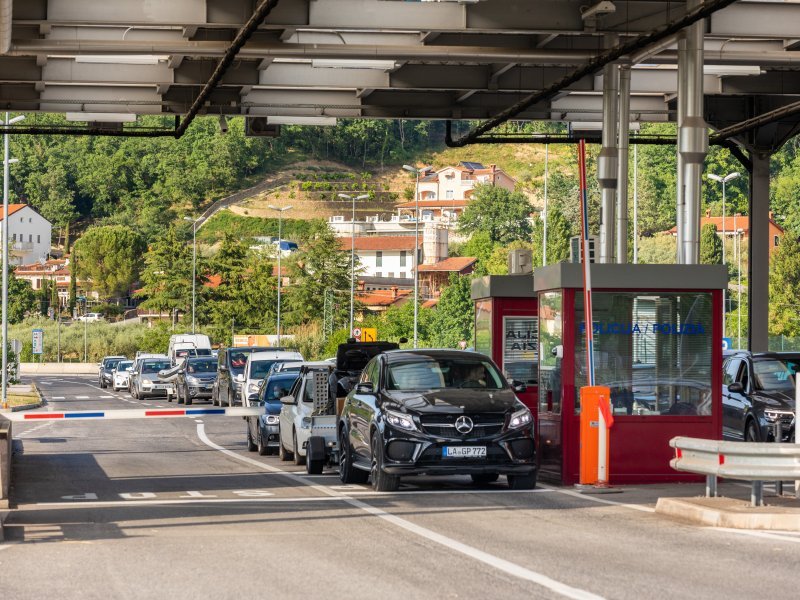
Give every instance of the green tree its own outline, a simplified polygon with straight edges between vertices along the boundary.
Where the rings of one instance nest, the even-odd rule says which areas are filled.
[[[289,275],[293,284],[286,294],[286,322],[294,325],[320,319],[324,311],[324,298],[326,290],[344,290],[350,288],[350,253],[342,249],[329,226],[324,222],[317,225],[302,246],[302,250],[293,256],[293,260],[289,261]],[[340,303],[338,313],[334,317],[334,322],[340,323],[349,317],[349,304]]]
[[[470,295],[471,285],[471,277],[467,275],[460,275],[452,273],[449,279],[449,285],[442,290],[439,302],[434,310],[431,318],[430,337],[431,344],[436,347],[444,347],[457,348],[460,341],[465,339],[470,346],[474,329],[474,305]]]
[[[76,261],[75,270],[77,276],[87,281],[87,284],[104,298],[125,296],[139,275],[141,260],[145,248],[141,237],[132,229],[120,225],[91,227],[75,244],[73,254]]]
[[[666,234],[649,236],[639,239],[638,256],[640,264],[674,264],[676,257],[676,237]]]
[[[144,297],[143,307],[162,312],[170,312],[176,309],[187,311],[191,305],[192,283],[192,250],[187,244],[186,227],[171,226],[150,247],[144,255],[141,279],[144,285],[137,295]]]
[[[800,243],[796,235],[786,235],[772,256],[770,268],[769,288],[770,294],[769,310],[770,321],[769,330],[771,335],[782,335],[790,337],[800,336],[800,319],[798,319],[798,299],[800,299]]]
[[[407,338],[409,346],[413,344],[414,303],[412,297],[408,301],[399,306],[392,306],[381,315],[378,328],[380,338],[385,340],[398,342],[402,338]],[[430,346],[429,342],[434,311],[420,305],[418,311],[418,346],[423,347]]]
[[[517,240],[529,240],[531,236],[530,216],[532,208],[527,198],[521,192],[510,192],[504,188],[487,185],[480,185],[475,188],[473,200],[468,204],[459,220],[459,232],[469,235],[478,232],[486,232],[493,243],[507,244]]]
[[[716,228],[714,224],[708,223],[702,227],[701,231],[700,246],[700,262],[703,264],[722,264],[722,242],[720,238],[717,234]]]
[[[27,181],[25,188],[32,205],[47,219],[55,226],[63,232],[65,240],[65,249],[69,250],[69,225],[79,215],[74,205],[74,193],[69,184],[65,167],[54,157],[47,161],[41,170],[33,173]]]
[[[37,303],[36,295],[30,283],[26,280],[15,277],[11,271],[8,280],[9,301],[8,304],[8,323],[13,324],[21,322],[27,314],[35,311]]]

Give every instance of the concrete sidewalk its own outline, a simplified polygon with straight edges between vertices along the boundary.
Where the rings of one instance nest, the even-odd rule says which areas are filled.
[[[99,367],[97,363],[55,363],[51,362],[41,363],[20,363],[20,375],[73,375],[88,374],[97,375]]]
[[[661,497],[656,504],[656,513],[684,521],[706,526],[736,529],[761,530],[800,531],[800,499],[786,495],[780,497],[776,495],[764,495],[765,506],[755,507],[751,506],[749,500],[736,497]],[[794,492],[794,485],[786,487],[790,492]]]

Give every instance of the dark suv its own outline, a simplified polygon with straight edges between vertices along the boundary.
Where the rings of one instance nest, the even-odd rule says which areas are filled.
[[[763,442],[774,441],[778,423],[781,428],[781,441],[793,441],[795,422],[795,377],[800,368],[800,353],[757,353],[751,354],[743,352],[729,357],[723,362],[723,439]]]
[[[110,385],[113,385],[113,370],[120,361],[126,360],[126,356],[105,356],[99,364],[98,379],[99,386],[104,389]]]
[[[523,391],[523,385],[513,389],[490,358],[478,353],[447,350],[398,350],[380,354],[369,362],[355,388],[346,398],[339,425],[340,459],[340,477],[344,483],[362,483],[371,477],[373,487],[380,491],[396,490],[402,475],[427,475],[469,474],[476,484],[489,484],[505,474],[512,489],[530,489],[535,487],[537,474],[532,414],[516,396],[514,391]]]
[[[217,378],[212,391],[212,405],[231,406],[242,402],[242,385],[244,381],[244,373],[248,356],[251,352],[284,350],[281,348],[256,347],[231,347],[219,349]]]

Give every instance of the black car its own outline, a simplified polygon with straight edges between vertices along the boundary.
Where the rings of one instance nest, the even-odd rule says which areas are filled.
[[[220,349],[218,356],[218,370],[217,379],[212,394],[212,405],[231,406],[242,401],[241,394],[241,388],[244,381],[244,373],[248,355],[253,352],[275,350],[282,350],[282,348],[256,347],[231,347]]]
[[[505,474],[512,489],[530,489],[535,487],[537,474],[532,414],[514,394],[525,386],[511,387],[492,360],[479,353],[447,350],[399,350],[380,354],[369,362],[355,388],[348,396],[343,407],[339,428],[340,458],[340,477],[344,483],[364,483],[371,477],[373,487],[379,491],[396,490],[403,475],[428,475],[469,474],[476,484],[489,484]]]
[[[113,385],[113,373],[114,369],[119,362],[127,358],[124,356],[105,356],[99,364],[98,379],[99,387],[103,389],[107,388],[109,385]]]
[[[776,441],[776,433],[779,423],[781,431],[781,442],[794,440],[795,414],[795,377],[800,368],[800,353],[747,353],[743,352],[729,357],[723,363],[723,439],[762,442]]]
[[[191,405],[195,399],[210,399],[217,376],[217,360],[211,356],[187,357],[178,371],[175,381],[177,403]]]

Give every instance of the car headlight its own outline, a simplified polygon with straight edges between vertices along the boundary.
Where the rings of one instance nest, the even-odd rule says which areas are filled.
[[[301,422],[301,428],[302,428],[306,429],[311,427],[311,418],[309,417],[304,417]]]
[[[277,415],[266,415],[264,420],[265,420],[266,425],[278,425],[279,421],[279,416]]]
[[[185,381],[191,385],[197,385],[201,382],[200,381],[199,379],[193,376],[187,376]]]
[[[248,385],[248,394],[251,394],[257,392],[259,388],[259,383],[257,382],[253,382]]]
[[[524,408],[512,414],[508,426],[509,429],[518,429],[530,425],[533,420],[531,412],[528,408]]]
[[[384,414],[386,422],[393,427],[409,431],[413,431],[417,429],[416,425],[411,415],[406,414],[389,410],[386,410]]]
[[[764,413],[766,420],[770,422],[775,422],[785,417],[792,417],[793,413],[786,411],[766,410]]]
[[[153,382],[147,379],[143,379],[141,383],[142,387],[151,387],[153,384]]]

